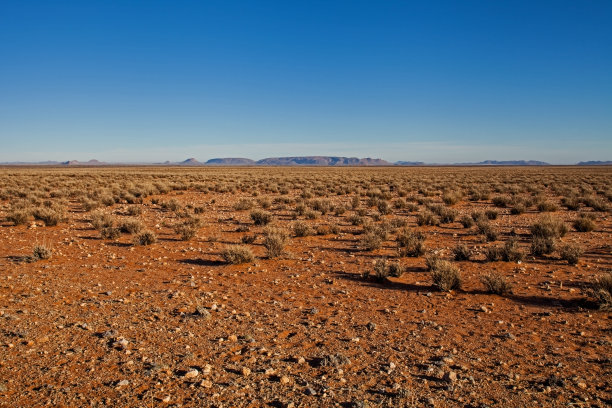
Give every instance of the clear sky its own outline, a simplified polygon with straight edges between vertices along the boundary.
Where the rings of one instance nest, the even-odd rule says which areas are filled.
[[[1,0],[0,5],[0,161],[89,160],[147,162],[196,158],[202,161],[215,157],[247,157],[255,159],[272,156],[336,155],[433,162],[528,159],[570,164],[583,160],[612,160],[612,0],[578,0],[334,1],[257,1]]]

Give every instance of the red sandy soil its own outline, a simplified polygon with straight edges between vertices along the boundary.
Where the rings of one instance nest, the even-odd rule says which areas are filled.
[[[593,277],[612,268],[610,216],[600,213],[596,230],[588,233],[570,231],[563,241],[579,243],[586,252],[575,267],[553,256],[542,258],[529,255],[521,262],[484,262],[483,249],[490,245],[457,222],[436,227],[418,227],[427,234],[426,246],[450,260],[453,246],[463,241],[480,253],[474,261],[457,262],[463,277],[463,288],[446,293],[434,290],[423,257],[400,259],[408,272],[381,283],[361,276],[380,256],[395,256],[395,243],[387,240],[379,251],[363,251],[358,248],[360,228],[345,221],[351,211],[339,217],[329,213],[307,223],[317,225],[333,219],[341,228],[338,234],[290,238],[284,257],[267,259],[261,236],[251,246],[257,258],[252,264],[227,265],[220,254],[228,243],[238,243],[245,232],[235,232],[240,225],[250,225],[249,234],[259,234],[264,228],[253,226],[248,211],[233,211],[233,203],[251,195],[189,192],[147,197],[141,218],[158,236],[157,244],[136,247],[127,233],[115,241],[102,239],[78,204],[73,202],[66,221],[49,228],[39,221],[17,226],[4,221],[0,228],[0,407],[30,406],[323,407],[427,406],[438,407],[603,407],[612,405],[611,312],[596,309],[583,290]],[[192,241],[179,241],[171,226],[174,215],[150,203],[155,198],[205,207],[204,225]],[[541,215],[533,211],[517,216],[502,208],[499,218],[491,222],[507,232],[514,228],[526,253],[529,247],[529,226]],[[514,284],[513,294],[503,296],[485,293],[479,276],[494,270]],[[36,242],[53,247],[52,259],[27,262]],[[462,214],[494,207],[488,202],[462,201],[454,207]],[[290,210],[273,210],[278,225],[288,227],[291,223]],[[552,214],[570,223],[574,216],[564,210]],[[128,205],[119,203],[106,211],[120,214]],[[415,214],[406,216],[409,227],[416,227]]]

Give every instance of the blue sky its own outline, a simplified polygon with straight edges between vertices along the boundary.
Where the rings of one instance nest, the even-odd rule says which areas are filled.
[[[87,160],[146,162],[196,158],[203,161],[215,157],[247,157],[255,159],[272,156],[339,155],[430,162],[530,159],[567,164],[583,160],[612,160],[612,1],[303,1],[4,1],[0,4],[0,161]]]

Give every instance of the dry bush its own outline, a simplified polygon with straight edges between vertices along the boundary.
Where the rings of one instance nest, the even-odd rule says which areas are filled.
[[[488,219],[479,218],[476,222],[478,228],[479,234],[485,237],[488,242],[496,241],[498,237],[498,233],[492,225],[488,221]]]
[[[452,205],[456,204],[461,200],[463,195],[460,191],[449,191],[445,193],[444,193],[442,197],[443,202],[447,205]]]
[[[242,245],[230,245],[225,247],[221,254],[223,258],[227,263],[232,264],[240,264],[244,263],[253,262],[254,256],[251,250],[248,246]]]
[[[470,252],[469,248],[464,244],[459,244],[453,249],[454,259],[457,261],[466,261],[470,260],[471,253]]]
[[[474,224],[474,219],[469,216],[465,215],[461,217],[460,222],[464,228],[469,228],[473,226]]]
[[[292,228],[294,233],[296,237],[303,237],[308,236],[313,234],[313,231],[311,227],[306,223],[302,221],[297,221],[293,223]]]
[[[501,275],[497,273],[489,273],[491,274],[481,276],[481,281],[484,285],[487,291],[490,293],[501,295],[512,293],[512,285]]]
[[[145,246],[150,245],[156,242],[157,242],[157,237],[154,232],[147,230],[145,230],[134,236],[134,237],[133,241],[134,245],[138,245]]]
[[[402,266],[397,261],[393,262],[388,262],[386,258],[380,258],[375,261],[373,269],[373,278],[381,282],[385,281],[389,277],[399,277],[403,274],[404,270]],[[362,274],[362,277],[367,278],[371,277],[369,269]]]
[[[581,201],[587,206],[592,208],[593,210],[598,211],[607,211],[608,209],[608,205],[605,200],[599,197],[593,196],[586,196],[588,197],[583,197]]]
[[[272,214],[268,212],[262,210],[256,209],[256,210],[251,211],[250,216],[253,221],[255,225],[265,225],[269,224],[272,220]]]
[[[136,219],[127,219],[122,222],[120,226],[121,231],[126,233],[135,234],[139,233],[140,232],[144,229],[144,225],[143,224],[140,220]]]
[[[571,244],[564,244],[559,250],[560,258],[567,261],[569,265],[576,265],[583,253],[583,250],[579,246]]]
[[[234,204],[233,208],[237,211],[250,210],[254,205],[252,201],[252,200],[242,198],[238,202]]]
[[[130,205],[127,210],[127,214],[131,216],[138,216],[142,214],[142,207],[141,207],[137,205]]]
[[[485,211],[485,215],[487,219],[492,220],[496,220],[498,217],[499,213],[498,211],[493,209],[490,209]]]
[[[436,226],[440,224],[440,220],[435,214],[428,210],[425,210],[417,215],[417,223],[419,226],[423,226],[427,225]]]
[[[532,238],[531,249],[531,254],[536,255],[534,256],[539,256],[547,254],[551,254],[555,250],[556,246],[556,242],[555,238],[549,237],[543,237],[535,236]]]
[[[9,213],[7,217],[8,221],[12,222],[15,226],[20,225],[26,224],[29,220],[31,216],[31,210],[27,209],[16,209]]]
[[[274,258],[280,256],[284,252],[284,248],[288,239],[288,234],[285,230],[278,228],[269,228],[264,231],[264,246],[266,249],[268,258]]]
[[[42,220],[46,226],[54,226],[65,219],[65,213],[63,209],[58,207],[51,207],[53,208],[45,207],[35,209],[33,214],[35,219]]]
[[[544,200],[537,203],[537,207],[538,211],[545,212],[554,212],[558,210],[558,206],[554,203],[550,201]]]
[[[251,234],[253,235],[245,235],[241,238],[241,242],[244,244],[251,244],[256,240],[257,236],[258,235]]]
[[[355,214],[348,217],[347,219],[351,224],[355,226],[362,225],[364,222],[364,218],[361,216]]]
[[[32,260],[34,261],[41,260],[45,260],[51,258],[53,252],[51,248],[43,244],[39,244],[33,247]]]
[[[166,210],[175,211],[179,210],[181,207],[180,203],[175,199],[173,197],[173,199],[163,202],[160,203],[161,208]]]
[[[379,249],[382,245],[383,239],[375,232],[369,232],[364,234],[360,241],[360,247],[365,250],[368,251]]]
[[[113,216],[105,213],[101,211],[96,211],[91,213],[91,223],[94,229],[100,230],[103,228],[112,227],[115,221]]]
[[[461,278],[459,269],[449,261],[443,260],[437,260],[432,266],[431,273],[433,285],[441,291],[448,291],[461,288]]]
[[[568,232],[568,226],[561,221],[547,214],[547,215],[541,217],[536,223],[531,226],[532,240],[531,252],[535,255],[551,254],[555,249],[556,239],[563,236]]]
[[[607,273],[596,278],[591,282],[590,286],[587,290],[587,294],[595,299],[600,309],[605,310],[612,309],[612,272]]]
[[[568,209],[568,210],[575,211],[579,209],[580,207],[580,200],[575,196],[571,196],[569,197],[563,197],[561,201],[562,205]]]
[[[510,212],[514,215],[519,215],[525,213],[527,209],[526,205],[522,202],[516,202],[511,208]]]
[[[508,206],[512,200],[508,197],[504,196],[494,196],[492,200],[493,205],[497,207],[504,208]]]
[[[398,253],[400,257],[417,257],[423,255],[425,252],[425,236],[422,232],[418,231],[414,231],[407,228],[403,228],[398,234],[396,239],[398,248]]]
[[[102,239],[110,239],[114,240],[118,239],[121,235],[121,231],[120,228],[118,228],[110,226],[111,227],[105,227],[100,230],[100,234]]]
[[[581,232],[588,232],[592,231],[596,228],[596,224],[594,221],[594,215],[587,213],[581,213],[578,219],[574,221],[573,225],[576,231]]]
[[[174,226],[175,233],[179,235],[181,240],[187,241],[195,237],[202,223],[200,219],[196,217],[190,217]]]

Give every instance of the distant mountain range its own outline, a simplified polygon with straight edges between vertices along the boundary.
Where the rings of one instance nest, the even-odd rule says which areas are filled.
[[[30,165],[49,166],[109,166],[132,165],[193,166],[549,166],[547,162],[532,160],[521,160],[505,161],[489,160],[471,163],[428,163],[417,161],[399,161],[392,163],[382,159],[330,156],[298,156],[294,157],[272,157],[255,161],[247,158],[214,158],[202,163],[193,157],[180,162],[146,163],[114,163],[102,162],[94,159],[84,162],[74,160],[62,162],[54,161],[32,162],[5,162],[0,165],[17,165],[26,166]],[[612,161],[584,161],[576,164],[578,166],[597,166],[612,165]]]

